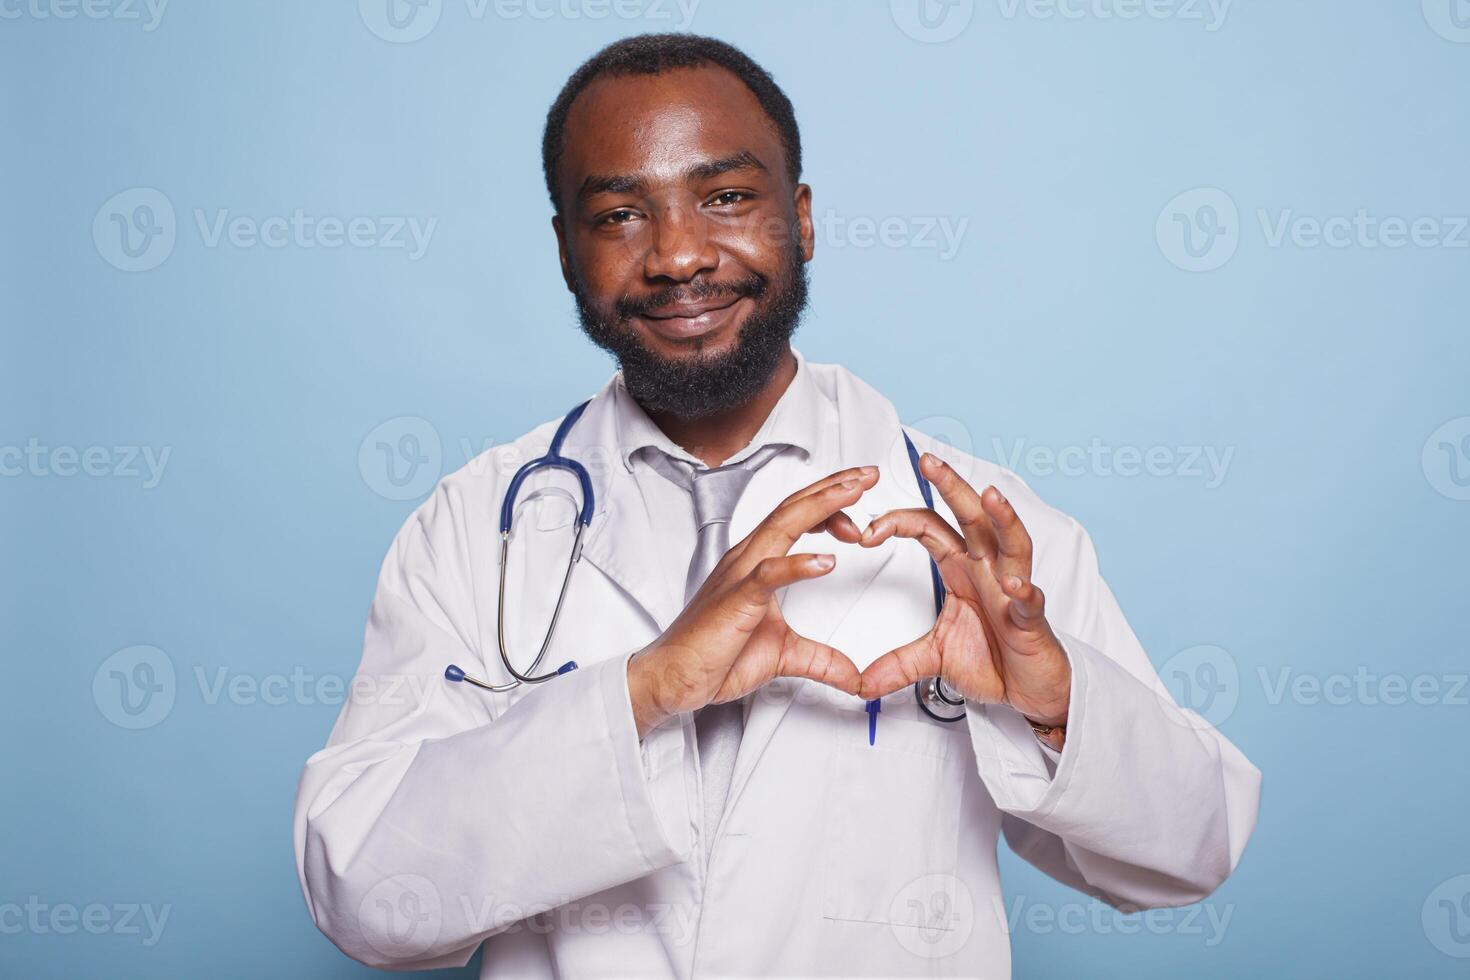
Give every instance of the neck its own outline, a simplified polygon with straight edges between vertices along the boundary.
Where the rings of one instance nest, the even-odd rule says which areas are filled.
[[[793,380],[796,372],[796,359],[788,347],[768,382],[753,398],[738,406],[692,419],[683,418],[664,412],[650,413],[651,420],[676,444],[711,467],[717,467],[751,442]]]

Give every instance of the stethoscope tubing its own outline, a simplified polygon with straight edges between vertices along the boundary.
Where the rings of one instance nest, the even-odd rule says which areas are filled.
[[[453,663],[445,669],[445,678],[454,682],[463,681],[493,693],[506,693],[524,684],[541,683],[577,667],[573,660],[551,672],[536,673],[552,643],[569,588],[572,574],[581,557],[584,531],[590,524],[595,508],[595,499],[590,477],[584,466],[561,452],[565,438],[591,402],[583,402],[566,415],[555,432],[547,453],[524,464],[513,476],[502,502],[500,521],[501,542],[497,613],[497,644],[502,664],[513,680],[504,684],[491,684],[467,674]],[[583,495],[572,547],[545,637],[528,669],[523,673],[514,666],[507,645],[505,616],[511,531],[516,500],[524,480],[539,469],[566,469],[578,479]],[[964,699],[951,694],[940,678],[922,678],[914,684],[915,698],[921,710],[936,721],[953,723],[964,719]],[[925,506],[934,509],[932,489],[920,468],[918,451],[906,431],[903,435],[908,456]],[[947,593],[937,564],[931,557],[929,561],[936,616],[941,615]],[[938,715],[932,708],[942,704],[960,710],[955,716]]]

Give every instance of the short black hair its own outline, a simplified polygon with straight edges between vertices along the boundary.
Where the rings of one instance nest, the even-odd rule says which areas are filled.
[[[603,76],[656,75],[668,70],[714,65],[734,73],[752,92],[776,129],[784,148],[788,173],[794,183],[799,181],[801,172],[801,141],[792,103],[767,71],[736,47],[714,38],[687,33],[646,33],[621,39],[599,50],[571,75],[548,111],[543,137],[542,152],[544,176],[554,210],[560,213],[555,176],[564,148],[566,118],[574,100],[592,81]]]

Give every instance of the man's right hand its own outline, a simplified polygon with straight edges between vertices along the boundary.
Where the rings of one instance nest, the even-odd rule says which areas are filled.
[[[779,676],[805,677],[857,696],[861,674],[848,656],[829,646],[801,636],[789,628],[773,595],[777,589],[829,573],[835,565],[835,555],[787,554],[800,535],[824,530],[846,543],[859,543],[861,533],[841,509],[854,503],[879,480],[877,467],[869,466],[839,471],[789,496],[746,537],[728,550],[676,620],[657,640],[633,656],[629,663],[629,690],[639,737],[676,714],[739,698]]]

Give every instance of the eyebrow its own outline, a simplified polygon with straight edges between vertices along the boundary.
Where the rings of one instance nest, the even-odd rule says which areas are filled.
[[[727,156],[694,164],[684,170],[682,176],[685,182],[705,180],[739,170],[756,170],[768,173],[768,168],[749,150],[741,150]],[[621,194],[646,194],[648,185],[642,178],[624,174],[590,174],[582,183],[577,195],[578,200],[584,200],[595,195],[604,193]]]

